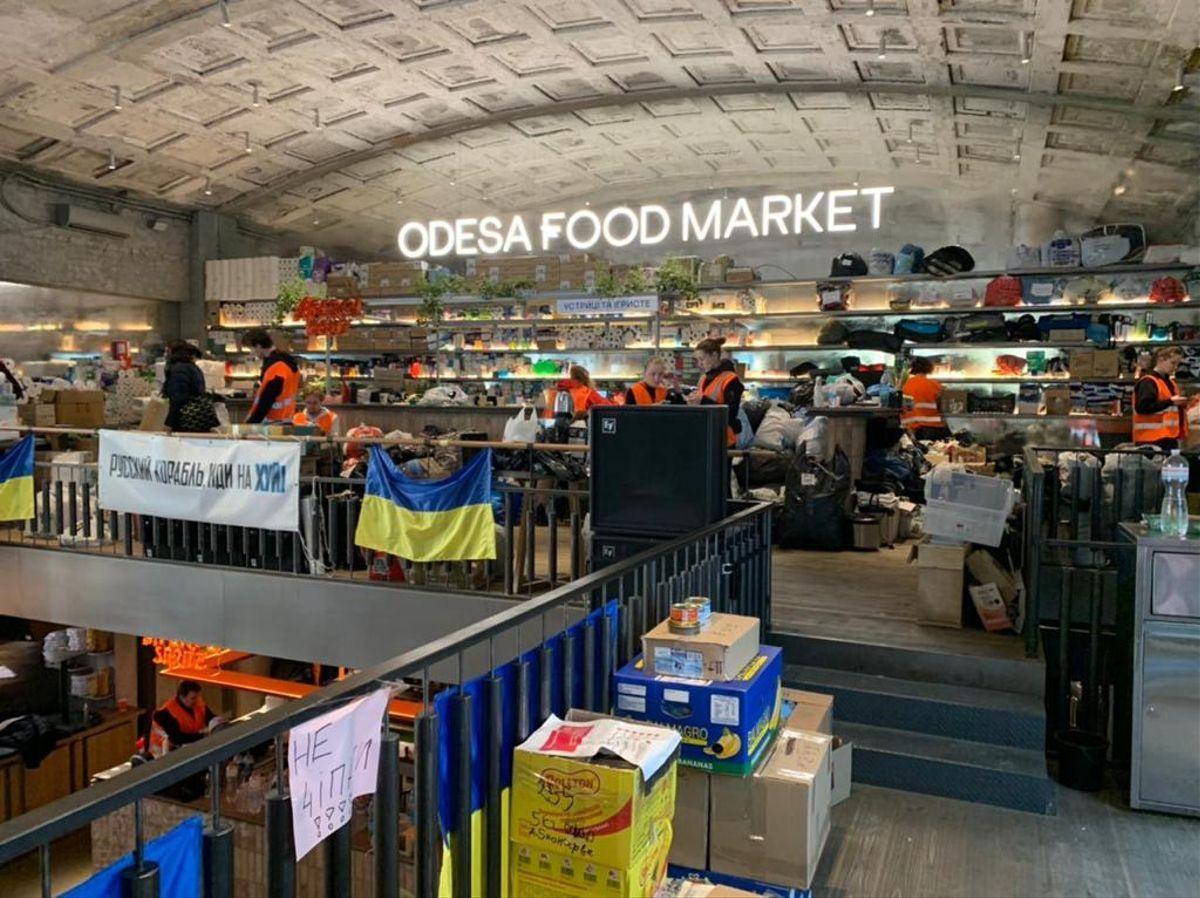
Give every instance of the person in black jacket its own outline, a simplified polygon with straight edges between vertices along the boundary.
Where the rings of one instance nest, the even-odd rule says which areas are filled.
[[[204,376],[196,361],[202,354],[198,348],[184,341],[174,341],[168,345],[163,394],[169,403],[165,426],[170,430],[184,430],[182,414],[185,406],[191,401],[206,395],[206,389]]]

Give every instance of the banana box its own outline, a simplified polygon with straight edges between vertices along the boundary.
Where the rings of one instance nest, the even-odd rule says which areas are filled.
[[[740,776],[750,775],[771,742],[780,722],[782,655],[780,648],[763,645],[753,659],[731,680],[697,680],[645,673],[640,655],[615,674],[616,696],[615,713],[620,716],[670,727],[679,733],[682,741],[679,764],[713,773]]]
[[[668,850],[671,843],[671,823],[666,820],[655,821],[652,841],[643,847],[626,867],[613,867],[573,855],[550,851],[514,842],[510,850],[512,896],[542,896],[546,898],[640,898],[654,894],[666,871]]]
[[[568,857],[581,864],[630,871],[658,840],[662,821],[670,821],[674,812],[679,735],[665,728],[571,710],[564,721],[553,715],[533,734],[514,750],[510,840],[540,852]]]

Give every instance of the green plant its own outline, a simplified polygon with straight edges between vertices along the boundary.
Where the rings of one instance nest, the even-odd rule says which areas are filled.
[[[697,300],[699,296],[698,286],[695,279],[678,259],[666,259],[657,270],[655,282],[656,290],[660,296],[674,296],[687,301]]]
[[[290,281],[280,285],[277,291],[274,312],[274,323],[278,324],[285,320],[295,309],[298,304],[308,293],[306,281],[298,277]]]
[[[502,280],[494,285],[494,289],[492,295],[497,298],[519,298],[523,291],[528,291],[534,289],[535,285],[533,280],[528,278],[513,278]]]
[[[629,269],[621,279],[615,276],[611,268],[596,278],[594,291],[597,295],[609,297],[618,296],[627,296],[646,292],[647,286],[642,267],[636,266]]]

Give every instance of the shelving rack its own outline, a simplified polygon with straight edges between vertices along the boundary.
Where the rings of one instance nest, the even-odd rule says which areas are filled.
[[[877,321],[877,328],[891,330],[892,321],[907,318],[946,320],[987,310],[1008,316],[1077,313],[1097,314],[1150,312],[1166,317],[1200,310],[1200,298],[1180,304],[1154,304],[1147,301],[1109,301],[1086,304],[1058,302],[1005,307],[911,305],[904,309],[876,306],[829,311],[801,307],[776,310],[711,309],[687,313],[578,317],[558,317],[530,314],[531,308],[550,307],[559,300],[587,297],[584,292],[544,292],[524,297],[483,300],[474,296],[443,297],[444,307],[481,306],[519,310],[521,317],[456,318],[423,325],[414,319],[361,323],[355,327],[380,329],[428,327],[432,346],[424,352],[395,349],[333,350],[333,360],[364,360],[415,355],[447,359],[509,354],[541,358],[573,358],[691,352],[663,333],[664,329],[706,323],[735,323],[746,326],[856,319]],[[799,303],[797,294],[808,288],[815,304],[815,284],[828,282],[863,285],[976,281],[984,283],[998,276],[1071,278],[1177,274],[1192,267],[1179,263],[1113,265],[1100,268],[1043,268],[1008,271],[973,271],[936,279],[927,274],[804,278],[701,286],[701,296],[738,295],[748,290],[767,302]],[[735,356],[757,356],[776,353],[811,355],[857,355],[866,359],[894,357],[898,362],[913,355],[1008,350],[1059,350],[1153,346],[1162,340],[1112,341],[1102,348],[1090,342],[1059,341],[1018,341],[975,342],[956,340],[904,344],[897,352],[810,343],[752,344],[726,347]],[[552,349],[536,348],[539,328],[588,327],[649,327],[652,340],[638,346]],[[1132,385],[1132,379],[1026,375],[1014,376],[944,377],[945,384],[995,386],[1097,384]],[[432,374],[427,380],[456,383],[536,383],[557,380],[561,374],[503,376],[494,374]],[[458,333],[492,329],[527,331],[505,347],[446,346]],[[788,375],[751,372],[743,379],[750,383],[783,384],[795,381]],[[411,296],[365,300],[369,308],[401,307],[419,302]],[[600,374],[593,377],[600,383],[631,382],[641,373],[633,370],[617,375]],[[1005,413],[974,413],[954,417],[994,418],[1055,417]],[[1200,346],[1200,338],[1175,342],[1179,345]],[[370,383],[370,377],[350,376],[343,379]],[[325,353],[297,353],[301,356],[324,359]],[[1070,415],[1074,418],[1103,417],[1098,415]]]

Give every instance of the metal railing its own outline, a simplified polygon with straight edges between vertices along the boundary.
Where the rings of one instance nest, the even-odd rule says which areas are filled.
[[[223,763],[236,754],[274,743],[278,775],[266,802],[266,888],[269,895],[294,895],[296,863],[290,837],[290,801],[283,773],[285,733],[291,728],[381,686],[395,687],[405,679],[420,683],[422,707],[414,722],[416,895],[435,895],[443,843],[438,817],[440,787],[458,810],[455,861],[450,876],[454,896],[471,896],[471,789],[458,781],[438,782],[439,732],[448,732],[457,757],[470,759],[473,738],[484,746],[489,759],[511,749],[504,732],[521,742],[551,713],[564,713],[568,704],[602,712],[612,708],[611,673],[636,655],[641,634],[667,616],[670,603],[691,595],[708,595],[714,610],[758,616],[769,629],[771,594],[771,506],[754,503],[705,528],[640,553],[385,662],[144,765],[0,825],[0,865],[35,850],[41,852],[42,895],[50,896],[51,842],[126,806],[134,806],[134,878],[139,878],[140,895],[156,895],[156,874],[144,857],[142,802],[192,776],[209,775],[215,799],[205,834],[205,895],[226,897],[234,893],[231,827],[220,817],[219,787]],[[399,804],[397,735],[388,731],[380,765],[379,788],[374,798],[374,894],[394,898],[398,895],[396,821]],[[489,763],[483,809],[486,856],[480,876],[488,896],[500,895],[504,879],[499,850],[501,807],[499,764]],[[432,700],[434,666],[448,662],[458,671],[457,682],[464,684],[475,671],[483,677],[481,697],[492,696],[481,730],[473,734],[472,694],[458,688],[450,698],[449,730],[439,727],[439,707]],[[327,894],[337,894],[350,864],[350,839],[330,837],[325,846]],[[502,690],[502,673],[515,678],[517,702],[506,707],[494,699]],[[575,659],[582,657],[589,675],[577,678]],[[616,616],[590,614],[615,602]]]
[[[36,461],[35,517],[28,522],[0,522],[0,544],[90,552],[199,564],[249,568],[287,574],[387,581],[394,585],[530,596],[582,575],[588,560],[584,523],[589,497],[587,488],[567,487],[534,465],[534,456],[524,444],[494,444],[527,456],[527,469],[495,471],[494,493],[498,495],[497,560],[415,564],[356,547],[354,537],[365,486],[364,477],[303,476],[300,518],[296,531],[278,531],[105,511],[100,507],[96,463]],[[454,441],[416,443],[476,448],[479,444]],[[568,450],[539,448],[537,452],[553,457]]]
[[[1124,568],[1131,562],[1134,543],[1121,539],[1117,528],[1123,523],[1140,521],[1143,514],[1158,512],[1162,496],[1160,465],[1165,456],[1153,449],[1102,449],[1027,447],[1024,452],[1025,555],[1026,619],[1026,654],[1037,656],[1040,637],[1054,651],[1047,651],[1047,705],[1054,727],[1076,726],[1098,732],[1127,728],[1125,701],[1132,664],[1132,596]],[[1071,684],[1079,683],[1078,695]]]

